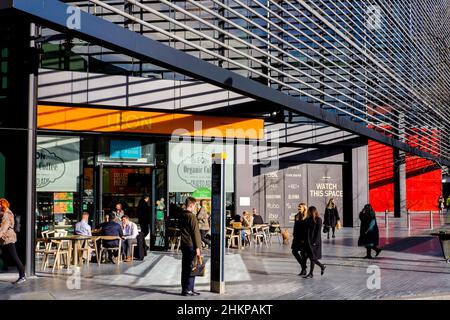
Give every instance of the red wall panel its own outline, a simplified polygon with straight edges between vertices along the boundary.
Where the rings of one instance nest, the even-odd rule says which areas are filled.
[[[394,210],[394,199],[393,195],[394,190],[393,179],[393,153],[392,148],[388,147],[376,142],[369,140],[368,146],[369,178],[369,196],[370,202],[375,211],[385,211],[387,208],[390,212]]]
[[[437,200],[442,191],[442,185],[441,170],[434,167],[434,162],[413,156],[406,155],[406,187],[407,209],[414,211],[420,211],[437,210]],[[369,160],[369,192],[370,202],[376,211],[383,211],[387,209],[390,211],[394,210],[393,162],[393,155],[392,148],[370,140],[368,146]]]

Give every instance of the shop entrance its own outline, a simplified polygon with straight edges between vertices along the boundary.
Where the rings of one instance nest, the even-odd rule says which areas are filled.
[[[132,221],[137,223],[137,208],[139,201],[145,193],[152,199],[153,166],[144,165],[112,163],[100,163],[97,167],[97,192],[96,197],[98,212],[97,223],[104,221],[106,215],[111,212],[116,210],[116,205],[120,204],[125,214],[129,216]]]
[[[137,210],[139,202],[144,195],[148,195],[150,199],[149,207],[150,225],[150,233],[146,238],[146,242],[152,250],[163,250],[167,249],[166,228],[165,224],[166,216],[166,211],[163,194],[165,194],[164,183],[165,183],[164,176],[165,169],[149,165],[138,164],[114,163],[99,163],[97,166],[97,173],[96,202],[98,210],[97,220],[97,224],[104,221],[106,215],[116,209],[117,204],[120,204],[125,214],[129,216],[132,221],[138,224],[138,217]]]
[[[97,167],[97,180],[98,184],[97,191],[97,208],[99,208],[99,222],[103,221],[105,216],[109,213],[116,210],[116,207],[119,203],[125,214],[129,216],[131,220],[137,223],[137,208],[140,200],[146,193],[152,200],[153,188],[153,175],[154,167],[146,165],[136,165],[109,163],[100,163]]]

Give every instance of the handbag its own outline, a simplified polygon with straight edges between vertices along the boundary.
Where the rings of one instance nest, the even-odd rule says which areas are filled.
[[[342,228],[342,225],[339,219],[336,224],[336,229],[338,230]]]
[[[330,231],[330,227],[328,226],[323,226],[323,233],[328,233]]]
[[[205,262],[204,264],[202,260],[203,260],[201,256],[197,256],[197,257],[193,263],[193,265],[191,268],[190,276],[192,277],[199,276],[205,276],[206,271]]]

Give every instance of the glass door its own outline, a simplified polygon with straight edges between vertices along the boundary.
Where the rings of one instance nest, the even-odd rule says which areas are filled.
[[[100,163],[97,167],[97,190],[96,194],[99,222],[104,221],[104,217],[111,212],[116,211],[119,206],[133,222],[138,223],[137,209],[140,199],[146,194],[151,196],[153,194],[152,185],[153,180],[152,175],[154,169],[150,166],[133,166],[108,164]]]

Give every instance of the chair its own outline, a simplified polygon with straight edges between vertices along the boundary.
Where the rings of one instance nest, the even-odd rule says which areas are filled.
[[[177,247],[176,252],[178,253],[181,243],[181,236],[179,233],[180,230],[178,228],[170,227],[168,228],[169,238],[169,244],[171,249],[169,250],[174,251],[175,247]]]
[[[264,232],[262,230],[262,226],[258,225],[252,227],[252,237],[255,243],[255,245],[261,244],[264,242],[265,242],[267,246],[267,243]]]
[[[82,245],[78,248],[78,252],[79,264],[80,266],[84,263],[88,264],[90,260],[91,254],[96,250],[92,248],[90,244],[90,240],[82,240]],[[84,262],[83,260],[84,258]]]
[[[134,259],[134,250],[136,246],[137,248],[137,243],[133,243],[132,246],[132,250],[131,253],[132,251],[131,257],[132,255],[132,259]]]
[[[277,224],[275,225],[270,225],[269,228],[269,240],[271,245],[272,243],[272,237],[275,236],[277,237],[280,245],[281,245],[283,241],[282,240],[281,229],[279,225]]]
[[[122,239],[118,236],[100,236],[95,239],[97,240],[101,240],[101,241],[100,249],[97,255],[97,262],[100,266],[103,254],[104,253],[110,251],[118,251],[117,262],[119,265],[122,260],[122,256],[121,258],[122,252]],[[118,247],[114,247],[108,248],[103,247],[103,241],[112,241],[115,240],[119,240],[119,244]]]
[[[42,239],[37,239],[36,242],[35,251],[36,255],[44,254],[47,246],[48,246],[49,243],[45,240],[48,239],[48,234],[54,231],[47,230],[41,232]],[[40,247],[43,245],[43,248]]]
[[[240,249],[241,247],[241,235],[239,234],[235,234],[235,229],[227,227],[226,229],[226,233],[225,238],[228,239],[227,246],[229,249],[232,243],[236,243],[235,242],[236,239],[238,244],[237,244]]]
[[[44,271],[48,267],[49,263],[49,259],[52,254],[54,257],[54,261],[52,269],[52,272],[54,272],[56,268],[60,269],[61,263],[65,260],[65,264],[68,269],[70,262],[70,250],[63,248],[63,241],[57,240],[47,240],[49,241],[44,253],[44,258],[41,267],[41,271]]]
[[[267,225],[262,225],[261,228],[261,233],[263,236],[264,241],[267,247],[269,244],[268,238],[269,240],[270,238],[270,227]]]
[[[54,230],[54,237],[66,237],[68,235],[68,231],[66,230],[58,229],[60,230]]]

